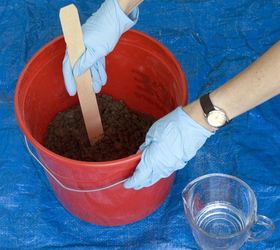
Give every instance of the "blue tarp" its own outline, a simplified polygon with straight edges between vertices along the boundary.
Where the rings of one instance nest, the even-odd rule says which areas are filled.
[[[184,186],[196,177],[207,173],[218,172],[232,174],[246,181],[256,193],[259,213],[264,214],[272,218],[276,226],[275,233],[268,239],[259,243],[247,243],[242,249],[280,249],[280,160],[279,156],[280,144],[280,98],[277,97],[237,118],[211,138],[207,142],[185,169],[179,171],[171,193],[162,206],[149,217],[131,225],[116,227],[104,227],[92,225],[81,221],[65,211],[55,197],[42,170],[31,158],[24,147],[22,134],[16,123],[13,105],[13,96],[17,79],[25,64],[38,49],[61,33],[58,15],[59,8],[73,2],[78,7],[82,22],[99,6],[101,0],[78,0],[74,1],[64,0],[0,0],[0,175],[0,249],[161,249],[198,249],[191,234],[190,229],[184,218],[183,208],[180,194]],[[135,28],[145,32],[159,40],[171,50],[181,63],[189,81],[189,96],[191,100],[219,86],[249,65],[280,38],[280,0],[164,0],[158,1],[146,0],[140,9],[141,17]]]

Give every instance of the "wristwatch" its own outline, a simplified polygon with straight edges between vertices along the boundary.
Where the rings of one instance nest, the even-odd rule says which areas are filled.
[[[229,121],[229,120],[224,110],[218,107],[214,106],[211,100],[209,94],[211,93],[207,93],[207,94],[203,96],[200,98],[200,102],[202,109],[204,113],[204,116],[206,120],[209,125],[215,128],[220,128],[227,124]]]

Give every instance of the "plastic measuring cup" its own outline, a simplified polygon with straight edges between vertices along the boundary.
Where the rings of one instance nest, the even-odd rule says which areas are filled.
[[[205,250],[234,250],[238,249],[247,241],[258,241],[263,240],[270,236],[274,230],[274,223],[268,218],[261,215],[257,215],[257,203],[255,195],[251,188],[243,181],[233,176],[222,174],[209,174],[200,177],[189,183],[182,192],[182,196],[184,204],[185,215],[191,227],[193,235],[198,245]]]

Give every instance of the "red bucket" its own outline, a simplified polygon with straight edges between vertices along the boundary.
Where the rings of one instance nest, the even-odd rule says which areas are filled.
[[[57,113],[66,109],[78,103],[77,97],[70,97],[64,87],[62,71],[62,62],[65,50],[64,38],[60,37],[49,43],[38,52],[27,65],[20,76],[15,93],[15,112],[20,127],[24,134],[35,148],[43,165],[47,168],[46,173],[56,195],[63,205],[69,212],[83,220],[94,224],[115,226],[134,222],[147,216],[160,206],[167,196],[171,188],[174,179],[174,175],[160,181],[151,187],[142,189],[137,191],[125,189],[122,184],[110,186],[127,178],[132,174],[142,155],[138,153],[118,160],[103,162],[88,162],[78,161],[66,158],[52,152],[43,146],[45,133],[48,126]],[[135,31],[130,31],[123,35],[114,51],[107,58],[107,67],[108,81],[102,92],[110,95],[117,99],[122,99],[131,109],[150,114],[158,119],[179,105],[184,105],[187,98],[187,83],[182,69],[172,54],[157,41],[142,33]],[[90,192],[87,190],[97,189],[108,187],[103,190]]]

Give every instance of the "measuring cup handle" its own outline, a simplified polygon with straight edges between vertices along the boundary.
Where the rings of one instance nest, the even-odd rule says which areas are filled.
[[[252,227],[250,231],[250,235],[248,239],[248,241],[254,242],[264,240],[270,236],[273,232],[275,228],[275,226],[271,219],[268,218],[268,217],[261,215],[257,215],[257,217],[255,223]]]

